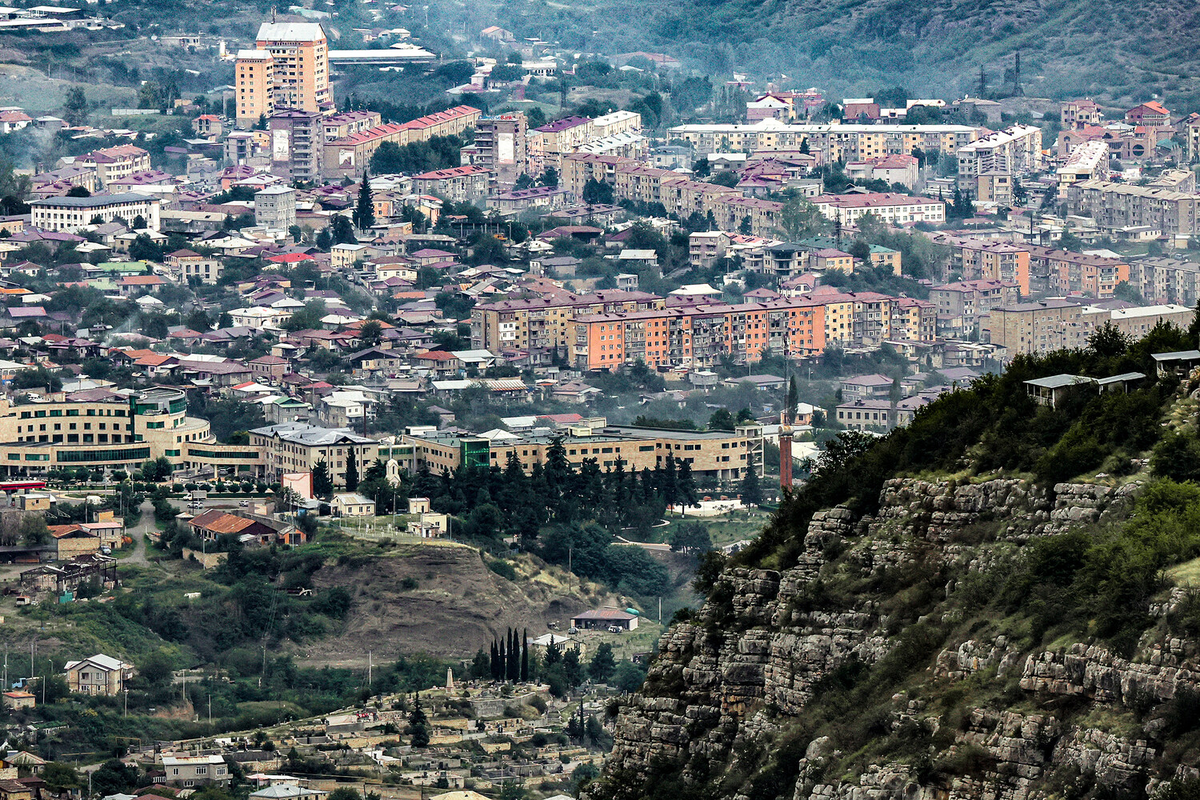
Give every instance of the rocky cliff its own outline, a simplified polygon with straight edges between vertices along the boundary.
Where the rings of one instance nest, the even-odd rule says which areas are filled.
[[[1183,719],[1200,711],[1200,676],[1194,639],[1173,634],[1165,621],[1190,599],[1181,589],[1159,596],[1122,655],[1111,641],[1089,634],[1086,621],[1072,630],[1046,582],[1021,597],[1019,578],[1025,561],[1075,557],[1055,545],[1075,541],[1068,534],[1120,526],[1137,501],[1140,482],[1116,488],[1087,484],[1058,484],[1049,491],[1017,478],[976,482],[892,480],[885,482],[876,513],[858,519],[845,507],[813,513],[795,564],[783,570],[730,568],[716,581],[702,610],[667,630],[643,690],[623,703],[616,720],[615,744],[602,781],[592,788],[591,797],[698,796],[702,797],[873,800],[1078,796],[1143,797],[1167,779],[1194,774],[1187,762],[1196,726]]]

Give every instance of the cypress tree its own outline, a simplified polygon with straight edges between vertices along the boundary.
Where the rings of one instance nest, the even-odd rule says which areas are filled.
[[[508,667],[508,678],[515,682],[519,677],[519,651],[518,632],[512,629],[510,636],[510,651]]]
[[[497,641],[494,636],[491,646],[490,661],[490,672],[493,679],[499,679],[499,650]]]
[[[529,646],[528,631],[526,627],[523,636],[523,643],[521,659],[521,680],[524,682],[529,680]]]

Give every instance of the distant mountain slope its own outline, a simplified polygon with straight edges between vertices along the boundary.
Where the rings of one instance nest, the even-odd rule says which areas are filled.
[[[534,0],[497,9],[508,26],[526,36],[537,35],[569,46],[615,53],[642,50],[665,51],[702,70],[716,74],[744,70],[759,74],[786,73],[794,83],[850,92],[900,85],[915,93],[976,91],[980,64],[986,68],[990,87],[997,87],[1019,51],[1026,93],[1052,97],[1086,94],[1124,100],[1157,94],[1179,102],[1200,94],[1200,60],[1189,36],[1200,22],[1200,6],[1185,0],[1151,0],[1143,5],[1107,0],[1081,3],[1070,0],[779,0],[599,0],[593,3],[565,3]]]

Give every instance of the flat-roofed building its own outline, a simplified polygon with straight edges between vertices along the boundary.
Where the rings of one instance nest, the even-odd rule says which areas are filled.
[[[1018,354],[1042,353],[1060,349],[1082,347],[1086,342],[1086,333],[1082,318],[1083,305],[1079,303],[1059,299],[1027,303],[993,309],[988,316],[986,328],[991,343],[1004,348],[1009,358]]]
[[[575,468],[581,467],[585,459],[595,459],[601,469],[611,469],[620,461],[627,472],[662,467],[668,458],[675,458],[688,464],[695,476],[727,481],[739,480],[749,464],[762,474],[762,427],[757,425],[743,425],[732,431],[680,431],[622,426],[568,429],[565,435],[521,435],[511,438],[490,439],[478,436],[464,436],[433,433],[426,436],[406,435],[403,440],[414,452],[414,469],[427,468],[436,474],[443,469],[454,471],[464,466],[485,467],[506,465],[511,453],[527,473],[538,463],[546,464],[549,450],[560,436],[566,460]]]
[[[1160,186],[1139,186],[1093,179],[1072,184],[1068,189],[1066,198],[1068,213],[1093,218],[1103,232],[1119,233],[1125,229],[1148,228],[1168,236],[1182,235],[1190,236],[1200,232],[1200,195]]]

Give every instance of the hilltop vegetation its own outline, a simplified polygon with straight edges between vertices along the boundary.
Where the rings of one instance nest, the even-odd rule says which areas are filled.
[[[1178,0],[1136,6],[1105,0],[1089,4],[1012,0],[1000,3],[913,2],[909,0],[845,0],[821,3],[804,0],[762,3],[747,0],[663,1],[651,4],[612,0],[567,5],[536,0],[497,8],[504,27],[585,50],[594,48],[607,53],[663,50],[712,75],[736,71],[791,76],[799,86],[817,85],[832,92],[877,91],[881,86],[903,85],[920,92],[975,92],[981,64],[989,72],[991,87],[999,87],[1019,51],[1026,94],[1055,97],[1090,95],[1146,99],[1152,91],[1171,99],[1196,94],[1197,55],[1185,45],[1185,32],[1196,28],[1198,7]]]

